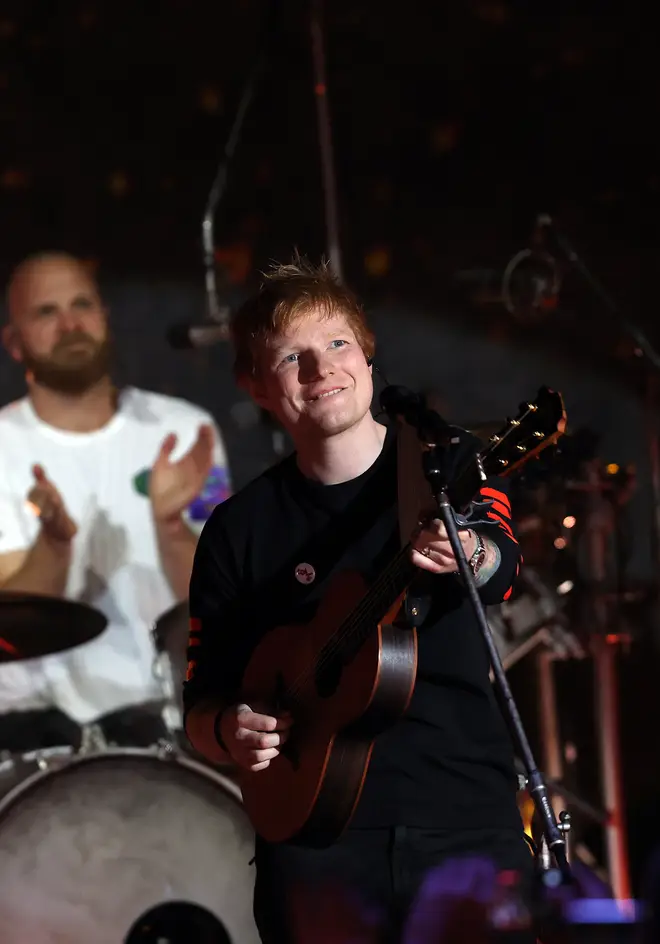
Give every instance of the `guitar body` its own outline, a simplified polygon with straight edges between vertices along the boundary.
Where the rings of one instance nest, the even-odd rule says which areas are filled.
[[[257,833],[268,841],[290,841],[313,847],[324,847],[335,841],[349,823],[361,793],[376,736],[404,714],[414,690],[417,664],[417,631],[392,625],[401,606],[401,596],[372,633],[353,650],[338,658],[332,639],[340,625],[358,608],[368,589],[360,574],[345,571],[334,580],[322,600],[315,618],[307,625],[282,626],[268,633],[254,651],[243,678],[242,699],[255,710],[291,711],[295,722],[279,756],[263,771],[241,771],[241,784],[245,809]],[[289,704],[285,693],[295,686],[295,702]]]

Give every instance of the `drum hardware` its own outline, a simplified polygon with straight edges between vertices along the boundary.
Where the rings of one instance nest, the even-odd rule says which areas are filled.
[[[64,746],[59,747],[46,748],[23,753],[21,756],[21,761],[26,764],[32,764],[36,766],[38,770],[44,771],[56,767],[69,760],[76,752],[72,747]]]
[[[103,752],[107,750],[109,746],[102,728],[99,724],[94,723],[82,725],[81,732],[81,743],[77,753],[82,756]]]
[[[157,756],[163,760],[173,756],[177,753],[178,749],[177,745],[165,739],[160,739],[155,746],[155,752]]]
[[[52,597],[5,591],[0,591],[0,663],[37,658],[64,651],[91,641],[100,635],[107,625],[107,618],[95,609],[79,602]]]
[[[182,694],[187,665],[187,653],[189,630],[189,614],[187,600],[175,605],[157,619],[152,629],[152,638],[156,654],[154,662],[154,675],[162,684],[167,693],[162,716],[167,730],[173,732],[176,740],[183,729],[183,709]]]

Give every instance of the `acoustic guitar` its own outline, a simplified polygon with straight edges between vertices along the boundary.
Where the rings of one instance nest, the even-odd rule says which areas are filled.
[[[358,572],[342,572],[331,582],[312,621],[304,629],[297,625],[279,627],[267,633],[253,652],[243,677],[241,700],[256,709],[265,707],[275,714],[290,711],[295,719],[288,740],[267,768],[256,772],[240,771],[244,807],[256,832],[269,842],[286,841],[321,849],[335,841],[348,824],[360,797],[376,736],[399,719],[410,702],[416,680],[417,632],[398,619],[407,588],[419,571],[410,560],[410,543],[399,552],[370,587]],[[561,394],[541,387],[534,402],[522,404],[518,416],[496,433],[449,491],[454,509],[460,509],[476,498],[485,475],[509,476],[561,436],[566,420]]]

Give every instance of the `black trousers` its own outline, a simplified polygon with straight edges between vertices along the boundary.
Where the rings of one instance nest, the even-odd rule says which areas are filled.
[[[417,911],[426,908],[425,921],[441,920],[440,913],[429,918],[428,911],[453,894],[463,899],[488,894],[487,884],[492,889],[497,870],[517,870],[528,888],[533,877],[533,858],[522,832],[501,828],[460,830],[401,827],[348,830],[336,844],[320,851],[285,845],[271,845],[257,839],[255,858],[256,872],[254,915],[263,944],[323,944],[333,942],[365,941],[391,944],[401,941],[403,929]],[[534,943],[534,934],[519,936],[516,941]],[[415,901],[428,875],[428,883],[420,898]],[[439,935],[427,939],[440,942]],[[441,875],[437,867],[445,866]]]

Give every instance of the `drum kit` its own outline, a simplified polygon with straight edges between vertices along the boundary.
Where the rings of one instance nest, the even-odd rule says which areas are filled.
[[[256,944],[259,940],[252,914],[254,834],[242,807],[239,789],[227,768],[215,768],[192,753],[181,730],[182,706],[178,697],[185,668],[188,627],[186,604],[179,604],[154,625],[155,672],[165,681],[164,717],[168,735],[150,747],[119,747],[107,744],[95,725],[84,731],[80,748],[56,747],[15,756],[4,754],[0,768],[0,922],[3,944],[82,944],[195,943],[222,944]],[[106,617],[83,603],[0,591],[0,663],[28,660],[67,650],[98,637],[106,626]]]

